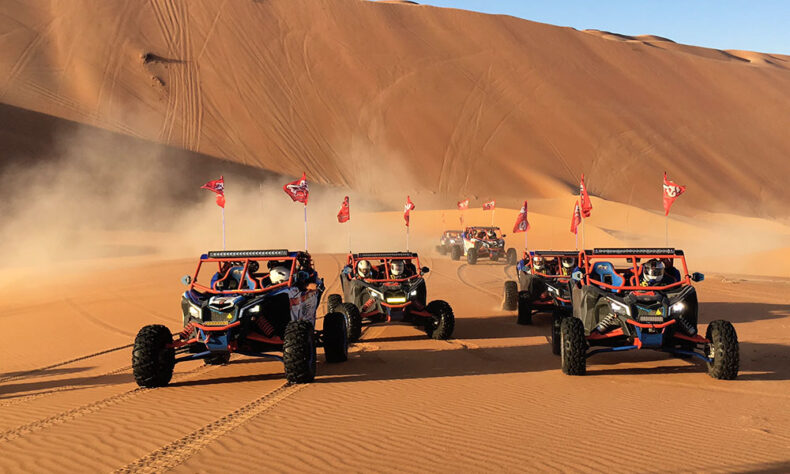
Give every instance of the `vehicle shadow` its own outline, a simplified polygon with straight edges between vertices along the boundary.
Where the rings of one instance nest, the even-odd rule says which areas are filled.
[[[39,369],[15,371],[11,372],[0,373],[0,384],[3,383],[2,380],[10,378],[18,378],[29,379],[62,375],[83,372],[92,368],[93,367],[76,367],[72,368],[59,368]],[[2,386],[0,386],[0,393],[2,393]]]
[[[699,305],[699,323],[706,324],[714,320],[722,319],[727,320],[735,324],[755,321],[775,319],[790,317],[790,305],[758,303],[724,302],[701,302]]]
[[[46,392],[64,391],[64,387],[72,387],[67,390],[74,390],[132,382],[133,380],[131,373],[120,373],[118,374],[110,374],[91,376],[29,382],[11,383],[0,386],[0,400],[15,398],[29,395],[31,391],[39,394],[42,390]]]
[[[193,386],[218,385],[230,383],[234,383],[258,381],[279,379],[285,382],[285,376],[283,371],[276,373],[261,373],[255,374],[220,377],[209,377],[201,379],[188,380],[170,383],[167,387],[182,387]],[[267,359],[255,359],[254,362],[265,362]],[[268,361],[273,362],[270,358]]]

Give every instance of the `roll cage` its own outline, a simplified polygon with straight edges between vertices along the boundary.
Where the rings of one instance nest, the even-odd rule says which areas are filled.
[[[217,294],[256,294],[293,286],[296,273],[302,270],[312,274],[312,260],[309,254],[305,252],[290,252],[286,250],[250,250],[246,251],[214,251],[201,255],[194,275],[189,284],[189,289],[200,293]],[[276,262],[289,269],[289,279],[277,284],[271,284],[269,277],[270,271],[268,267],[270,262]],[[201,272],[205,264],[217,263],[216,269],[207,285],[205,280],[200,280]],[[229,280],[239,282],[235,288],[225,289],[218,289],[218,285]],[[251,272],[257,264],[257,269]]]
[[[467,226],[463,232],[463,238],[470,239],[488,240],[492,240],[487,235],[489,231],[495,231],[496,236],[493,240],[504,238],[500,227],[492,226]],[[477,233],[481,231],[485,232],[486,236],[482,238],[477,237]]]
[[[691,285],[692,279],[689,274],[683,250],[668,248],[597,248],[592,250],[585,250],[579,254],[579,266],[583,272],[583,280],[586,285],[592,285],[615,292],[628,291],[663,291],[687,285]],[[680,278],[675,282],[666,285],[656,286],[643,286],[639,284],[639,279],[642,273],[642,262],[652,259],[659,259],[669,268],[677,268],[676,261],[681,262]],[[612,260],[619,261],[618,265],[613,264]]]
[[[365,278],[366,282],[372,283],[403,282],[424,276],[420,264],[418,254],[409,252],[380,252],[378,253],[367,253],[349,254],[347,258],[347,265],[351,268],[353,274],[349,276],[355,276],[357,271],[357,263],[362,260],[368,260],[375,273],[385,278]],[[404,260],[404,269],[411,269],[411,274],[403,278],[393,278],[390,272],[390,263],[397,260]],[[373,260],[377,260],[380,262],[374,265]]]
[[[560,259],[563,257],[572,257],[576,259],[578,265],[579,251],[549,251],[537,250],[526,252],[525,250],[524,257],[531,274],[560,281],[569,281],[572,275],[565,275],[553,273],[543,273],[535,271],[533,265],[533,256],[543,256],[547,263],[546,268],[552,268],[559,272],[561,265]]]

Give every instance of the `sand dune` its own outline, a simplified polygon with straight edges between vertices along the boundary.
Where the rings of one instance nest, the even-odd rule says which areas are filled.
[[[350,187],[400,202],[403,192],[432,191],[444,202],[472,194],[493,195],[515,207],[520,199],[558,197],[571,191],[585,171],[591,192],[602,198],[654,209],[660,200],[660,174],[665,170],[688,187],[686,215],[699,210],[787,217],[785,179],[790,143],[785,132],[790,104],[786,58],[712,50],[677,44],[653,36],[634,37],[635,41],[605,41],[591,34],[513,18],[430,7],[352,0],[193,1],[135,1],[120,5],[75,1],[37,1],[0,7],[10,30],[0,40],[4,52],[0,77],[0,102],[290,175],[306,170],[314,181]],[[390,176],[387,187],[377,182]]]

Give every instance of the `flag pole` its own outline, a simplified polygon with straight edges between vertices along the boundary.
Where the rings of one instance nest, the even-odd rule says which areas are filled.
[[[583,217],[582,222],[582,246],[584,249],[585,245],[585,220]]]
[[[492,217],[491,224],[492,228],[494,225],[494,221],[495,209],[496,208],[492,209]]]
[[[223,246],[223,250],[226,250],[226,241],[225,220],[225,212],[224,207],[221,207],[222,223],[222,234]]]
[[[307,216],[307,205],[305,202],[304,207],[304,231],[305,247],[305,251],[308,251],[308,237]]]
[[[665,247],[668,247],[668,215],[669,214],[665,215]]]
[[[407,224],[406,229],[406,250],[408,253],[409,249],[409,234],[410,228]]]

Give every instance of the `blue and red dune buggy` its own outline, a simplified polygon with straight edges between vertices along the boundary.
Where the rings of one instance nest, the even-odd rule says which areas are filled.
[[[586,250],[580,254],[580,269],[573,274],[572,294],[573,315],[562,319],[558,330],[553,331],[552,338],[560,341],[563,372],[570,375],[583,375],[586,371],[586,361],[590,356],[603,352],[649,349],[665,352],[681,357],[695,357],[705,362],[710,376],[719,379],[733,379],[737,377],[739,366],[739,351],[736,331],[730,322],[722,320],[713,321],[708,325],[705,338],[697,333],[698,303],[696,291],[692,284],[703,280],[705,276],[697,272],[689,275],[684,254],[680,249],[623,248]]]
[[[569,251],[537,250],[524,253],[524,258],[517,264],[518,281],[509,280],[505,282],[504,293],[505,302],[503,306],[505,310],[517,310],[517,323],[523,325],[532,324],[532,316],[537,313],[548,313],[552,315],[552,324],[558,331],[561,320],[572,312],[570,279],[572,273],[577,267],[579,251]],[[560,349],[559,342],[553,342],[552,349],[555,354],[559,354]]]
[[[347,321],[341,313],[326,314],[322,331],[315,331],[316,311],[324,289],[323,281],[314,270],[309,253],[283,250],[253,250],[249,251],[215,251],[201,256],[194,277],[185,276],[183,282],[190,287],[182,296],[183,330],[174,336],[164,325],[151,325],[143,327],[136,336],[133,351],[133,372],[138,385],[146,387],[165,386],[170,382],[175,363],[202,358],[206,364],[223,364],[228,362],[232,353],[273,358],[284,362],[286,379],[292,383],[307,383],[314,380],[316,368],[316,346],[323,346],[327,362],[341,362],[347,359]]]
[[[430,269],[421,266],[417,254],[408,252],[350,253],[346,265],[341,272],[340,278],[343,295],[333,294],[328,297],[328,311],[338,311],[344,314],[349,322],[349,340],[353,342],[359,339],[363,320],[370,324],[380,322],[403,322],[422,327],[429,337],[436,339],[449,339],[453,333],[455,321],[451,306],[443,300],[436,300],[426,304],[427,292],[424,276]]]

